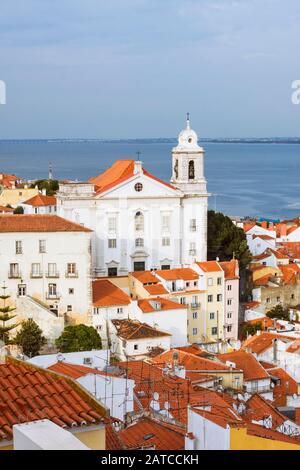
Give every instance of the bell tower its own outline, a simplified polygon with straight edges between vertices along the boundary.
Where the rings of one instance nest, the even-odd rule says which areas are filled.
[[[173,168],[171,182],[174,186],[181,190],[186,194],[198,194],[202,193],[206,194],[206,181],[204,175],[204,149],[198,145],[198,137],[195,131],[190,128],[189,112],[187,114],[186,128],[181,131],[178,138],[178,145],[172,149],[172,160]]]

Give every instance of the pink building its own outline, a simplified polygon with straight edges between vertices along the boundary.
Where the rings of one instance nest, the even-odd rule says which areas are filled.
[[[224,271],[225,281],[225,288],[224,323],[224,340],[236,340],[238,337],[239,306],[239,267],[238,260],[232,259],[231,261],[219,263]]]

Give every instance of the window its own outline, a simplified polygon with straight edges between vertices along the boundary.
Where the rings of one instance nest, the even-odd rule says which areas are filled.
[[[228,333],[232,332],[232,325],[228,325],[227,327],[227,331]]]
[[[69,288],[69,295],[73,295],[74,293],[74,288]]]
[[[198,283],[196,282],[198,281],[194,281],[194,283],[193,283],[195,287],[196,287]]]
[[[193,312],[193,319],[197,319],[198,315],[197,312]]]
[[[115,267],[109,267],[108,270],[108,276],[111,277],[117,276],[117,268]]]
[[[39,240],[39,253],[46,253],[46,240]]]
[[[170,269],[170,265],[162,265],[161,268],[163,270],[169,270]]]
[[[193,180],[195,178],[195,174],[194,161],[192,160],[190,161],[189,162],[189,171],[188,175],[190,180]]]
[[[143,188],[143,187],[142,183],[136,183],[134,187],[137,192],[141,192]]]
[[[220,302],[222,301],[222,294],[218,294],[217,297],[217,301]]]
[[[135,214],[135,230],[138,231],[143,231],[144,229],[144,217],[142,213],[140,211]]]
[[[213,312],[212,311],[209,315],[210,320],[214,320],[215,317],[215,313]]]
[[[266,301],[268,303],[270,303],[270,298],[267,298]]]
[[[209,304],[211,302],[213,302],[213,295],[208,295],[208,300]]]
[[[208,286],[213,286],[213,278],[208,278],[207,282]]]
[[[42,272],[41,274],[41,264],[39,263],[32,263],[31,268],[31,276],[33,277],[37,277],[41,276]]]
[[[217,335],[217,327],[212,327],[211,332],[212,335]]]
[[[134,349],[135,351],[138,350],[138,344],[134,344]]]
[[[108,248],[116,248],[117,246],[117,239],[108,239]]]
[[[57,295],[57,285],[55,284],[49,284],[48,287],[48,292],[49,296],[52,296],[53,297]]]
[[[190,282],[186,282],[186,287],[189,287],[190,286]]]
[[[197,328],[193,328],[192,332],[193,330],[193,334],[194,336],[197,335],[198,329]]]
[[[196,223],[196,219],[191,219],[190,222],[190,231],[196,231],[197,229]]]
[[[232,290],[232,285],[230,284],[228,285],[227,286],[227,290],[230,291]]]
[[[18,278],[20,275],[19,268],[19,264],[17,263],[11,263],[10,266],[9,277],[12,278]]]
[[[168,237],[163,237],[162,240],[162,246],[170,246],[170,238]]]
[[[117,222],[116,217],[109,217],[108,220],[108,228],[109,232],[116,232],[117,226]]]
[[[227,318],[230,319],[232,318],[232,312],[228,312],[227,314]]]
[[[57,267],[56,263],[48,263],[48,277],[56,277],[58,276]]]
[[[181,297],[180,300],[180,304],[185,305],[186,305],[186,298],[185,297]]]
[[[294,294],[291,294],[291,299],[294,299]]]
[[[219,277],[217,279],[217,285],[222,285],[222,279],[223,278]]]
[[[22,241],[16,241],[16,254],[22,254],[23,250],[22,252]]]
[[[70,276],[75,276],[76,274],[76,263],[68,263],[67,266],[67,274]]]
[[[164,213],[161,217],[161,228],[163,232],[169,232],[170,230],[170,215],[165,215]]]
[[[121,307],[117,308],[117,312],[118,314],[122,314],[123,313],[123,309],[124,308]]]
[[[227,305],[230,306],[232,305],[232,299],[227,299]]]
[[[135,241],[135,246],[138,247],[144,247],[144,239],[142,238],[137,238]]]
[[[196,244],[195,242],[191,242],[190,244],[189,253],[190,255],[195,256],[196,254]]]
[[[280,297],[277,297],[277,302],[280,302]]]
[[[133,270],[136,271],[145,271],[145,262],[143,261],[135,261],[133,264]]]
[[[72,305],[67,305],[67,312],[72,312]]]

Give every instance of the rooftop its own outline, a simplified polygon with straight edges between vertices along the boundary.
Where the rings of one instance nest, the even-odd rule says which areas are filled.
[[[127,340],[134,340],[138,339],[158,337],[167,336],[171,336],[169,333],[162,331],[156,329],[145,323],[142,323],[136,320],[112,320],[112,322],[115,327],[117,331],[118,336]]]
[[[32,207],[51,206],[55,206],[56,204],[56,197],[52,196],[44,195],[39,193],[39,194],[31,198],[24,202],[24,204],[34,206]]]
[[[158,276],[165,280],[171,281],[176,280],[183,280],[188,281],[195,280],[199,279],[199,274],[194,271],[193,269],[189,268],[180,268],[176,269],[162,270],[157,270],[156,273]]]
[[[228,361],[233,362],[237,368],[243,370],[244,374],[244,380],[255,380],[269,378],[271,377],[269,375],[263,367],[258,361],[252,354],[242,350],[238,350],[240,351],[236,351],[229,353],[223,354],[219,354],[218,357],[222,362],[226,363]]]
[[[36,214],[32,215],[18,215],[20,214],[9,217],[0,214],[0,233],[21,232],[91,232],[91,230],[80,225],[55,215],[40,215]]]
[[[159,298],[145,299],[138,300],[138,305],[143,312],[144,313],[148,313],[157,311],[176,310],[186,310],[187,306],[185,305],[180,304],[171,300],[158,297]]]
[[[104,307],[124,305],[129,305],[131,301],[130,297],[121,289],[115,285],[110,281],[106,279],[97,279],[92,282],[93,300],[93,307]]]
[[[207,261],[203,262],[197,262],[196,264],[205,272],[216,272],[223,271],[219,262],[215,261]]]

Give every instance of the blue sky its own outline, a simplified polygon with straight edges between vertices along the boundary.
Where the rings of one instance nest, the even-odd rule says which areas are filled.
[[[186,111],[190,111],[192,124],[199,134],[206,137],[281,136],[300,136],[300,106],[291,104],[291,82],[300,78],[300,0],[179,0],[1,0],[0,21],[0,79],[7,83],[7,105],[0,105],[0,138],[86,137],[97,138],[130,138],[175,136],[183,125]]]

